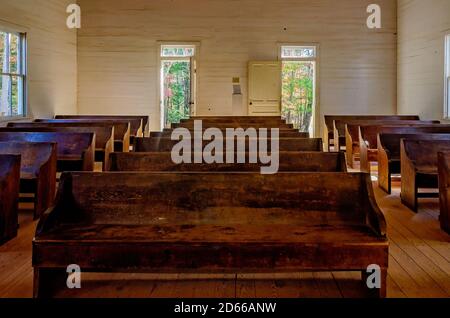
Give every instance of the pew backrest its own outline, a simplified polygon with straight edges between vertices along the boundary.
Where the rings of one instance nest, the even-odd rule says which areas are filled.
[[[245,163],[226,163],[226,159],[223,163],[194,163],[194,153],[191,157],[191,163],[185,163],[177,164],[173,162],[170,152],[153,152],[151,153],[113,153],[110,157],[110,171],[118,171],[122,172],[129,171],[149,171],[153,172],[162,171],[180,171],[205,172],[209,171],[213,172],[217,171],[228,172],[256,172],[260,171],[260,167],[265,165],[260,162],[258,157],[258,163],[249,163],[249,153],[245,154],[246,159]],[[279,172],[345,172],[347,171],[344,153],[299,152],[279,152]]]
[[[76,160],[83,161],[83,170],[92,171],[94,167],[93,167],[95,155],[95,133],[80,133],[40,132],[41,133],[33,132],[0,132],[0,142],[48,142],[52,143],[53,142],[57,144],[57,153],[58,161],[65,160]]]
[[[401,139],[401,156],[405,155],[407,159],[411,162],[413,162],[416,167],[426,167],[426,168],[437,172],[438,156],[438,152],[450,152],[450,140],[419,140]]]
[[[323,151],[322,138],[280,138],[278,140],[279,151]],[[134,142],[134,152],[171,152],[179,142],[170,138],[136,138]],[[264,139],[266,140],[261,139],[244,140],[240,139],[239,143],[245,144],[245,148],[241,151],[248,151],[249,143],[253,141],[255,143],[259,146],[259,142],[265,142],[270,150],[272,141],[275,143],[276,141],[271,139]],[[227,139],[222,140],[224,146],[222,151],[231,151],[226,147]],[[212,141],[203,141],[203,148]],[[238,149],[237,144],[238,139],[235,139],[235,149]],[[192,150],[193,148],[193,139],[191,139]]]
[[[436,133],[424,131],[416,130],[407,130],[402,133],[387,133],[383,132],[378,135],[378,147],[384,149],[388,155],[390,160],[391,159],[397,160],[400,159],[400,148],[402,139],[411,140],[450,140],[450,130],[446,133]]]
[[[76,173],[64,173],[61,180],[57,204],[52,214],[53,220],[44,223],[38,231],[45,231],[46,227],[51,228],[57,223],[61,224],[74,222],[77,218],[81,224],[87,220],[92,224],[144,225],[159,222],[170,224],[195,224],[200,219],[204,222],[213,224],[219,218],[231,224],[244,216],[252,224],[267,221],[267,215],[274,214],[282,215],[281,222],[290,222],[292,217],[301,218],[305,224],[334,224],[369,225],[374,235],[385,236],[385,220],[375,202],[369,174],[325,173],[284,173],[273,176],[256,173],[152,173],[145,172],[133,173]]]
[[[148,132],[149,116],[130,116],[126,115],[120,116],[121,115],[116,116],[110,115],[112,116],[106,115],[57,115],[54,119],[77,120],[129,120],[130,122],[131,135],[141,137]]]
[[[96,139],[96,148],[102,148],[113,147],[114,143],[114,125],[104,126],[95,126],[89,125],[83,126],[83,124],[75,124],[75,125],[68,123],[50,123],[34,122],[32,123],[16,122],[13,123],[9,123],[7,128],[0,128],[1,132],[13,131],[24,132],[67,132],[90,133],[95,133]]]
[[[21,176],[26,178],[30,177],[33,178],[37,177],[42,166],[54,159],[54,165],[55,179],[56,177],[56,143],[37,143],[15,142],[0,142],[0,154],[4,154],[21,155]]]

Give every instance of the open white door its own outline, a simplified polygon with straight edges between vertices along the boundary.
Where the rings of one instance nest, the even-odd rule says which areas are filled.
[[[281,61],[263,61],[261,62],[253,61],[249,63],[249,110],[249,116],[281,116]]]

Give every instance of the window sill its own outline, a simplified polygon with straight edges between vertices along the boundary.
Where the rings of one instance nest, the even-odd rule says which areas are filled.
[[[32,120],[32,118],[28,117],[17,116],[15,117],[0,117],[0,123],[11,122],[17,121],[21,121]]]

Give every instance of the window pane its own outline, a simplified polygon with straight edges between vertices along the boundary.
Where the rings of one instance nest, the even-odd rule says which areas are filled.
[[[161,56],[164,57],[191,57],[195,55],[195,48],[192,46],[162,46],[161,52]]]
[[[22,104],[23,106],[22,95],[23,79],[18,76],[8,76],[4,75],[0,77],[0,117],[11,116],[18,116],[23,114]]]
[[[294,46],[283,46],[281,50],[281,57],[284,58],[294,58],[292,59],[299,58],[314,58],[316,55],[316,51],[315,47]]]
[[[19,66],[19,60],[20,53],[19,55],[20,45],[20,35],[3,32],[0,32],[0,69],[1,73],[14,73],[18,74]]]
[[[3,69],[4,53],[4,51],[5,33],[0,31],[0,71],[4,70]]]
[[[0,116],[10,116],[10,111],[11,99],[12,93],[11,95],[12,88],[10,76],[7,76],[3,75],[2,77],[1,75],[0,88]]]

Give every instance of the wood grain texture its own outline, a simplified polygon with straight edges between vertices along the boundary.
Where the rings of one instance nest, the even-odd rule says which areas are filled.
[[[87,288],[77,291],[63,291],[58,297],[135,297],[211,297],[216,298],[281,296],[290,298],[321,297],[367,297],[360,283],[360,276],[345,272],[341,273],[306,273],[255,275],[246,274],[204,275],[180,274],[91,274],[83,274],[83,283]],[[388,195],[374,184],[377,201],[386,216],[391,247],[390,251],[389,268],[387,282],[389,298],[420,297],[450,297],[450,237],[438,227],[439,206],[436,200],[423,200],[417,215],[401,204],[399,197],[400,188],[398,182],[394,182],[392,195]],[[36,222],[32,222],[32,215],[25,205],[20,212],[20,226],[19,236],[0,248],[0,297],[31,297],[33,276],[31,261],[31,241],[35,232]]]

